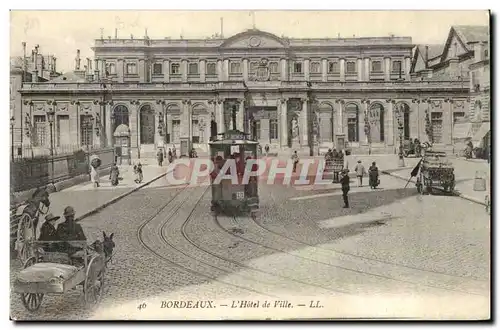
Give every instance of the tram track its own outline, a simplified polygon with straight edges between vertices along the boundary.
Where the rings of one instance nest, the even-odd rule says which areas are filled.
[[[258,221],[245,217],[244,219],[253,223],[264,231],[272,234],[273,238],[270,238],[270,241],[284,240],[293,243],[281,244],[292,250],[297,250],[305,248],[310,248],[317,252],[324,253],[318,257],[324,257],[341,262],[346,261],[338,257],[332,258],[333,253],[352,259],[357,259],[357,262],[350,261],[355,267],[361,259],[371,263],[370,267],[375,268],[382,268],[382,272],[385,266],[396,266],[400,268],[400,272],[404,274],[404,269],[411,270],[416,270],[423,273],[421,275],[431,274],[440,276],[447,280],[454,278],[464,279],[471,283],[471,288],[475,282],[483,282],[480,284],[487,284],[487,282],[460,276],[446,274],[428,270],[411,267],[395,263],[385,262],[380,260],[358,256],[333,249],[322,248],[284,235],[269,229],[260,224]],[[235,233],[229,230],[222,225],[218,218],[215,223],[219,228],[231,236],[236,237],[251,244],[257,245],[276,252],[283,253],[305,260],[315,262],[327,266],[367,276],[372,276],[391,281],[395,281],[416,286],[421,286],[436,289],[482,296],[478,289],[475,293],[468,290],[454,289],[452,285],[441,285],[439,286],[416,282],[411,280],[406,280],[389,276],[347,267],[341,266],[302,256],[288,252],[287,248],[283,249],[273,247],[268,244],[256,241]],[[261,233],[254,232],[256,237],[261,237]],[[272,194],[269,194],[273,200]],[[328,252],[328,255],[323,254]]]

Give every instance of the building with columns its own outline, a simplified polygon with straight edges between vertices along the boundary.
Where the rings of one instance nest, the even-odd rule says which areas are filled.
[[[24,128],[33,132],[33,138],[23,142],[35,148],[45,148],[40,143],[46,131],[37,129],[49,108],[55,111],[55,140],[57,145],[106,146],[128,143],[132,157],[152,157],[158,147],[175,145],[184,155],[191,146],[201,153],[207,150],[212,126],[220,133],[232,128],[232,113],[236,113],[236,128],[248,133],[264,145],[280,152],[289,152],[293,149],[305,151],[321,147],[352,148],[353,152],[395,153],[399,142],[399,125],[405,138],[427,139],[425,131],[426,112],[432,112],[435,142],[444,148],[451,149],[452,141],[453,114],[468,109],[469,83],[452,79],[435,80],[412,75],[414,48],[411,37],[397,37],[301,39],[281,37],[254,28],[228,38],[188,39],[150,39],[147,35],[140,39],[97,39],[93,48],[95,60],[88,59],[82,68],[79,53],[75,60],[75,70],[45,83],[27,82],[22,86],[23,114],[30,117],[35,125]]]

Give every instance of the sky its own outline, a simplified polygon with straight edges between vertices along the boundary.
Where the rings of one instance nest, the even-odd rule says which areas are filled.
[[[223,18],[224,26],[223,31],[226,38],[253,27],[254,21],[256,29],[293,38],[304,38],[345,37],[376,37],[394,35],[411,37],[414,43],[445,44],[451,25],[489,25],[488,11],[304,11],[253,11],[253,15],[248,11],[101,11],[53,11],[10,11],[10,56],[22,55],[22,41],[26,42],[28,55],[38,43],[40,52],[45,55],[55,55],[57,59],[57,70],[66,72],[74,69],[76,50],[80,49],[83,64],[86,57],[93,57],[92,47],[95,39],[100,38],[102,27],[104,37],[114,37],[116,28],[118,28],[118,38],[130,38],[131,34],[136,38],[144,37],[146,27],[151,39],[162,39],[166,37],[178,38],[182,35],[185,39],[208,37],[220,31],[220,18]]]

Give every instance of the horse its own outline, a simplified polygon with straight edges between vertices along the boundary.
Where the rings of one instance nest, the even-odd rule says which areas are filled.
[[[24,242],[32,239],[36,239],[37,235],[37,229],[39,221],[39,216],[47,214],[50,206],[49,193],[45,187],[38,187],[33,193],[30,199],[26,202],[19,219],[17,230],[16,249],[20,255],[24,254],[26,253],[22,253],[24,248]]]
[[[112,235],[107,236],[105,232],[103,230],[103,241],[97,240],[89,246],[95,251],[100,254],[103,253],[105,258],[105,262],[106,264],[111,261],[113,255],[113,251],[115,247],[115,242],[113,241],[114,233],[110,234]]]

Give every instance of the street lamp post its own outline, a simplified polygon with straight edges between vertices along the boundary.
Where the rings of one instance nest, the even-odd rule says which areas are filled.
[[[51,177],[53,181],[54,175],[54,152],[53,133],[53,127],[55,112],[51,107],[47,112],[48,122],[49,120],[50,132],[50,146],[51,166]]]
[[[10,119],[11,137],[11,155],[12,161],[14,158],[14,130],[15,118],[12,116]]]
[[[398,156],[399,158],[398,167],[405,167],[404,157],[403,150],[403,137],[404,133],[403,118],[403,110],[401,106],[402,105],[399,105],[397,111],[397,120],[398,124],[399,140],[399,151]]]
[[[364,125],[365,136],[366,134],[368,145],[368,154],[371,155],[371,125],[368,116],[369,116],[369,112],[367,110],[365,113],[364,121],[365,121]]]

